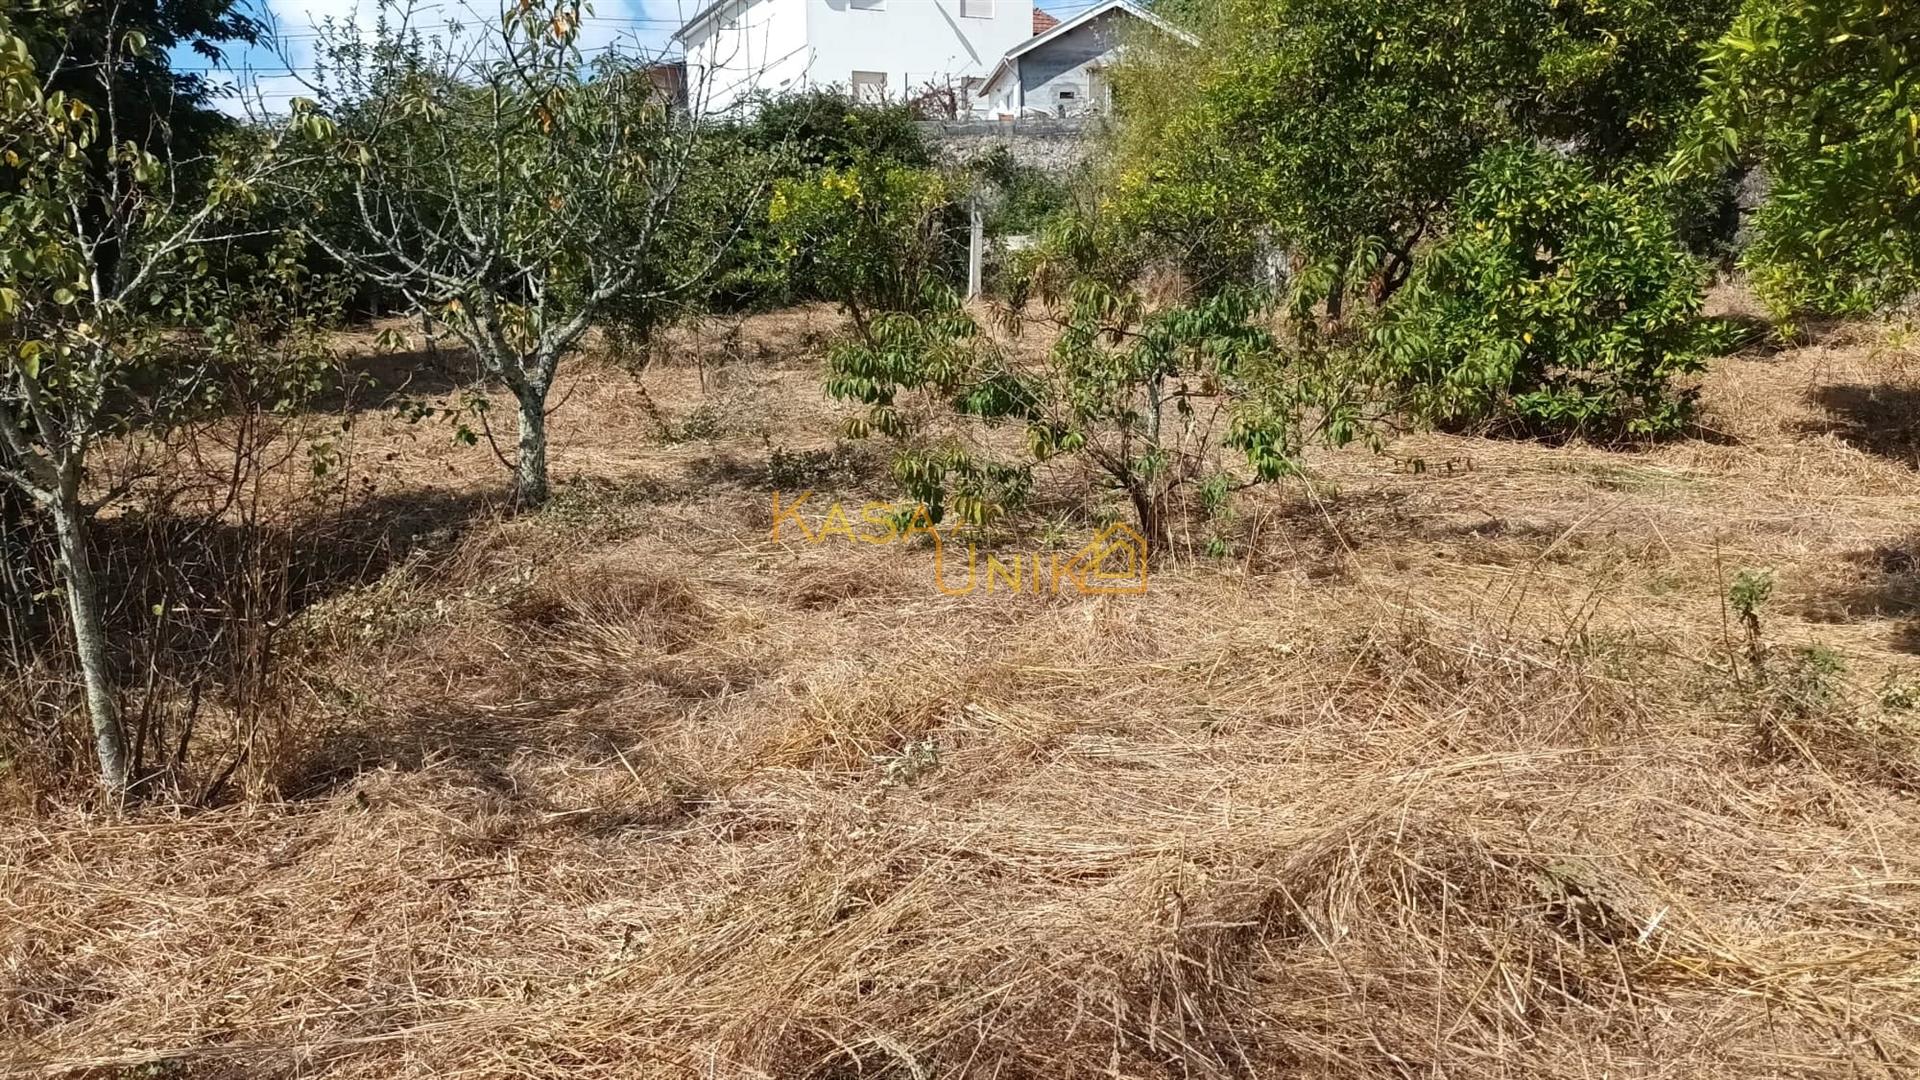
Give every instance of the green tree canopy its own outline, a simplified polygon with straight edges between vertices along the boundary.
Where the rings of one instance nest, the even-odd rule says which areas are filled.
[[[85,3],[80,0],[47,0],[15,6],[11,18],[15,35],[24,42],[47,90],[87,104],[97,114],[106,116],[108,88],[112,91],[120,139],[132,139],[150,151],[163,139],[182,161],[200,151],[233,122],[211,108],[217,89],[203,71],[176,66],[171,53],[183,46],[209,65],[222,59],[225,44],[253,45],[263,41],[264,27],[239,0],[141,0],[112,4]],[[131,50],[123,45],[131,39],[142,46]],[[112,63],[96,62],[103,56],[114,56]],[[107,44],[119,42],[118,55]]]
[[[1555,145],[1608,174],[1661,159],[1671,149],[1698,95],[1699,44],[1718,34],[1731,14],[1731,0],[1583,0],[1220,0],[1196,20],[1204,47],[1190,50],[1174,42],[1142,49],[1119,76],[1120,101],[1139,122],[1125,137],[1120,178],[1123,203],[1143,221],[1178,237],[1204,235],[1217,246],[1275,243],[1295,253],[1336,310],[1349,287],[1370,279],[1381,298],[1407,281],[1416,245],[1440,229],[1480,155],[1494,145],[1525,138]]]
[[[1736,155],[1763,164],[1770,182],[1769,196],[1756,215],[1754,242],[1743,259],[1759,292],[1776,312],[1860,313],[1901,300],[1920,288],[1920,12],[1911,4],[1861,0],[1748,0],[1733,26],[1708,52],[1706,79],[1709,89],[1698,137],[1681,155],[1681,164],[1694,172]]]
[[[1669,385],[1703,368],[1714,343],[1698,316],[1704,266],[1685,250],[1659,199],[1644,183],[1600,180],[1578,162],[1531,145],[1495,149],[1478,163],[1456,211],[1456,226],[1422,261],[1410,287],[1395,299],[1376,335],[1395,381],[1412,390],[1417,412],[1448,424],[1513,421],[1525,429],[1597,436],[1663,434],[1679,431],[1689,416],[1694,391]]]
[[[178,182],[178,153],[165,137],[141,144],[151,134],[120,113],[121,95],[107,93],[100,108],[48,86],[27,42],[0,20],[0,299],[0,482],[12,485],[51,519],[103,782],[116,795],[127,788],[138,756],[123,727],[87,538],[93,513],[103,495],[92,487],[90,462],[99,443],[140,420],[163,422],[173,407],[190,408],[205,369],[232,356],[233,335],[213,305],[183,308],[183,297],[207,273],[209,249],[233,239],[235,223],[267,188],[298,168],[289,141],[311,138],[325,126],[305,109],[296,109],[279,131],[260,131],[245,151],[201,164],[204,184]],[[97,73],[111,87],[115,68],[153,46],[135,29],[92,43],[97,51],[60,60]],[[76,12],[83,23],[98,12]]]
[[[349,25],[324,37],[321,111],[335,126],[327,174],[295,189],[300,196],[327,185],[349,206],[349,227],[309,233],[331,257],[403,297],[416,312],[443,320],[518,401],[518,451],[513,463],[519,501],[535,507],[548,498],[546,402],[562,359],[575,354],[594,325],[644,332],[701,289],[719,263],[756,193],[761,172],[662,94],[635,60],[611,52],[588,60],[577,45],[584,8],[576,0],[503,5],[496,22],[484,29],[421,34],[401,20],[382,22],[370,36]]]

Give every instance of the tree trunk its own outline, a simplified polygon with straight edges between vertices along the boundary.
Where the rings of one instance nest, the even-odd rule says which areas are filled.
[[[1327,327],[1330,332],[1339,328],[1344,318],[1345,283],[1344,274],[1336,276],[1328,292],[1326,303],[1326,315]]]
[[[129,782],[128,752],[112,678],[97,581],[94,577],[87,545],[87,519],[76,493],[63,492],[53,508],[70,618],[101,772],[101,783],[115,797],[125,792]]]
[[[519,405],[519,433],[515,472],[515,500],[522,509],[535,509],[544,505],[549,495],[546,418],[543,393],[538,388],[530,387],[516,395]]]
[[[1128,485],[1128,493],[1134,507],[1142,536],[1148,547],[1149,552],[1158,553],[1166,549],[1170,540],[1169,529],[1170,523],[1166,511],[1164,494],[1155,490],[1152,480],[1134,481]]]

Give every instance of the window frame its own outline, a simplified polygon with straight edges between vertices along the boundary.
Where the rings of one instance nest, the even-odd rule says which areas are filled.
[[[883,104],[886,100],[889,76],[887,72],[864,70],[852,70],[850,74],[848,86],[851,95],[856,102],[876,104]],[[874,97],[869,99],[862,96],[863,85],[872,88],[876,93]],[[876,81],[862,82],[862,77],[870,77]]]

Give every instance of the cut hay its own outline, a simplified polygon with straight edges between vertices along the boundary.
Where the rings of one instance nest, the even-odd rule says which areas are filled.
[[[0,820],[0,1060],[19,1075],[212,1077],[1239,1078],[1893,1078],[1920,1075],[1920,815],[1913,798],[1912,612],[1897,603],[1910,563],[1857,555],[1908,543],[1920,496],[1912,468],[1828,431],[1817,388],[1905,376],[1867,346],[1813,346],[1724,365],[1707,389],[1714,422],[1738,443],[1681,442],[1639,454],[1434,437],[1318,461],[1315,488],[1266,491],[1243,510],[1240,556],[1159,567],[1145,597],[940,596],[921,551],[771,541],[761,473],[715,478],[669,440],[586,431],[557,471],[596,478],[588,513],[480,521],[448,552],[386,585],[382,609],[432,612],[378,636],[321,635],[303,679],[317,702],[284,798],[200,811],[147,808],[118,821],[75,810]],[[1845,662],[1815,688],[1759,676],[1722,598],[1733,572],[1769,567],[1780,591],[1761,619],[1771,669],[1820,644]],[[804,370],[767,406],[777,445],[803,445],[821,407]],[[671,367],[646,375],[666,410],[701,401],[696,373]],[[1808,606],[1809,585],[1889,593],[1887,602]],[[714,452],[766,459],[768,443],[719,435]],[[616,388],[604,370],[579,402]],[[1456,462],[1416,474],[1395,461]]]

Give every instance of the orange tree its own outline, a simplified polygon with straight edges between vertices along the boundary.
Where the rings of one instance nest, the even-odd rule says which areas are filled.
[[[903,444],[894,468],[910,496],[940,521],[948,514],[977,526],[998,518],[1027,494],[1035,467],[1052,461],[1081,461],[1125,500],[1151,549],[1166,550],[1188,511],[1219,512],[1236,488],[1293,474],[1304,443],[1318,437],[1338,444],[1366,434],[1369,426],[1324,354],[1288,349],[1265,326],[1263,297],[1247,290],[1225,290],[1180,303],[1157,304],[1137,285],[1148,266],[1141,252],[1095,213],[1059,217],[1029,260],[1007,317],[1015,327],[1029,317],[1051,325],[1057,336],[1042,358],[1028,359],[998,342],[948,290],[931,285],[915,310],[889,312],[830,351],[828,393],[866,407],[850,424],[853,435],[886,434]],[[1024,454],[1009,456],[983,435],[1005,424],[1024,429]],[[1245,468],[1232,467],[1234,453],[1244,455]]]
[[[1551,144],[1608,176],[1663,159],[1678,138],[1699,97],[1699,45],[1725,28],[1735,0],[1630,0],[1609,4],[1524,0],[1236,0],[1175,3],[1155,9],[1191,23],[1204,47],[1150,38],[1115,75],[1117,100],[1129,118],[1118,161],[1120,197],[1144,225],[1229,249],[1271,243],[1295,257],[1295,285],[1338,316],[1357,293],[1383,301],[1408,281],[1421,244],[1443,230],[1479,156],[1516,138]]]
[[[1689,353],[1668,364],[1648,357],[1684,331],[1692,303],[1669,289],[1699,291],[1692,263],[1667,257],[1665,219],[1707,204],[1725,177],[1706,174],[1697,191],[1645,182],[1683,136],[1700,97],[1700,44],[1723,30],[1736,0],[1630,0],[1608,4],[1531,0],[1242,0],[1183,4],[1155,8],[1178,19],[1189,12],[1203,49],[1167,44],[1133,52],[1116,77],[1117,102],[1130,114],[1117,158],[1117,206],[1131,222],[1181,258],[1204,288],[1259,267],[1285,282],[1298,326],[1325,329],[1332,353],[1377,369],[1418,405],[1464,404],[1453,392],[1469,381],[1486,391],[1475,401],[1537,430],[1670,430],[1685,409],[1685,388],[1671,381],[1698,358]],[[1584,274],[1600,270],[1591,246],[1619,243],[1612,255],[1647,272],[1644,289],[1600,297],[1600,307],[1501,306],[1497,293],[1545,286],[1535,268],[1474,240],[1491,177],[1513,167],[1510,146],[1551,148],[1524,160],[1537,171],[1525,196],[1502,200],[1497,215],[1513,232],[1579,240]],[[1548,196],[1546,178],[1575,176],[1582,191],[1603,199],[1625,232]],[[1383,356],[1369,334],[1385,318],[1404,347]],[[1659,329],[1628,343],[1611,339],[1630,326]],[[1464,269],[1470,263],[1502,279],[1496,283]],[[1654,306],[1619,313],[1620,300]],[[1559,378],[1574,365],[1602,365]],[[1417,280],[1420,297],[1400,299]]]
[[[1920,286],[1920,15],[1911,4],[1858,0],[1748,0],[1732,27],[1707,52],[1705,81],[1709,91],[1695,139],[1677,158],[1684,171],[1696,173],[1732,157],[1763,164],[1770,182],[1768,196],[1755,216],[1755,240],[1742,258],[1759,293],[1780,316],[1799,311],[1860,314],[1910,297]]]
[[[1391,378],[1409,391],[1419,414],[1450,425],[1506,422],[1528,432],[1573,433],[1601,437],[1668,434],[1681,430],[1691,415],[1694,390],[1675,381],[1701,371],[1718,343],[1709,325],[1698,318],[1706,265],[1686,250],[1650,182],[1604,182],[1581,164],[1529,144],[1493,150],[1477,163],[1455,210],[1455,227],[1423,257],[1409,287],[1389,304],[1374,337]]]

